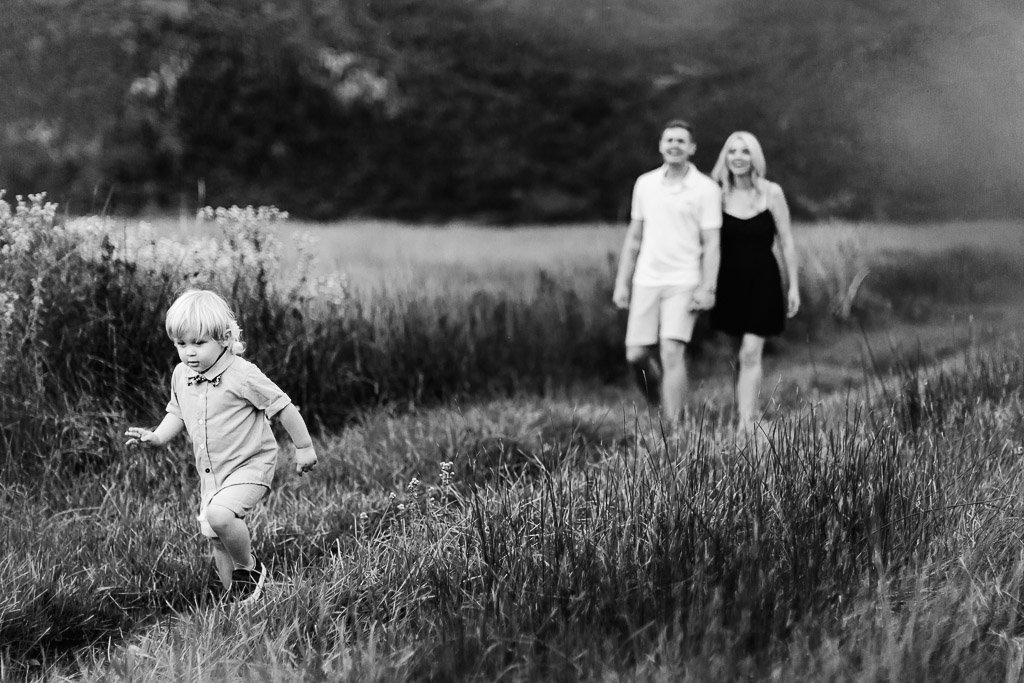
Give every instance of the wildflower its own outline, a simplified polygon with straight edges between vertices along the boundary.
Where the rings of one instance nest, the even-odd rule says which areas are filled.
[[[0,294],[0,320],[2,320],[2,325],[0,325],[0,330],[5,331],[10,330],[13,324],[15,312],[16,312],[15,305],[20,296],[16,293],[3,290]]]
[[[448,488],[452,484],[454,477],[454,463],[451,461],[443,461],[440,465],[440,478],[442,487]]]
[[[419,479],[414,477],[409,483],[406,488],[406,492],[415,500],[419,500],[422,496],[423,492],[423,486]]]

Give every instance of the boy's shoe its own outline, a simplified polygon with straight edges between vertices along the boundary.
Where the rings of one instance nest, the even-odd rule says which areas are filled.
[[[230,602],[238,604],[247,604],[258,600],[262,592],[266,577],[266,569],[260,560],[253,555],[255,566],[251,569],[235,569],[232,573],[232,581],[228,596]]]

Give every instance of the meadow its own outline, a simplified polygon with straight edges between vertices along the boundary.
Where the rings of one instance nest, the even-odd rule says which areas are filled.
[[[38,196],[0,209],[0,439],[3,473],[0,483],[0,680],[225,680],[1017,680],[1024,672],[1024,633],[1019,618],[1024,562],[1019,526],[1024,426],[1024,346],[1016,332],[1022,288],[1020,226],[967,224],[910,227],[843,224],[799,226],[805,310],[773,348],[772,367],[799,376],[806,348],[820,361],[854,341],[890,338],[888,348],[866,348],[857,379],[829,384],[819,370],[784,403],[771,399],[762,437],[745,451],[731,446],[729,402],[701,392],[680,434],[667,434],[626,383],[621,356],[622,320],[608,302],[621,226],[496,230],[471,226],[415,227],[369,223],[334,227],[292,223],[272,208],[211,210],[202,223],[153,222],[152,227],[101,217],[69,220]],[[216,602],[207,555],[194,523],[195,485],[187,442],[143,454],[123,447],[124,426],[159,418],[174,354],[162,331],[162,313],[177,291],[186,285],[215,286],[235,302],[255,360],[284,385],[316,427],[322,463],[313,477],[298,478],[287,467],[253,525],[256,544],[273,572],[267,600],[245,611]],[[697,376],[728,376],[728,366],[705,329],[694,360]],[[951,319],[975,326],[951,335]]]

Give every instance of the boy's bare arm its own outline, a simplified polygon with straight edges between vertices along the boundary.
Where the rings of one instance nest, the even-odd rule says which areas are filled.
[[[311,469],[317,464],[318,460],[307,426],[299,411],[294,404],[288,404],[278,415],[282,425],[288,433],[295,447],[295,465],[297,473],[302,474]]]
[[[129,427],[125,433],[128,438],[126,445],[132,445],[139,443],[151,446],[161,446],[166,444],[180,433],[184,427],[184,422],[178,417],[168,412],[158,427],[154,430],[138,427]]]

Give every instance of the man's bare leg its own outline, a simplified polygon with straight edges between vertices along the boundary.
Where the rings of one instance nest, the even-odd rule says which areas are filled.
[[[662,366],[657,354],[657,346],[626,346],[626,358],[638,386],[650,405],[660,405],[663,377]]]
[[[682,421],[685,403],[688,392],[688,380],[685,354],[686,350],[686,342],[670,339],[662,339],[660,349],[661,365],[663,370],[662,387],[662,415],[667,424],[677,427]]]

